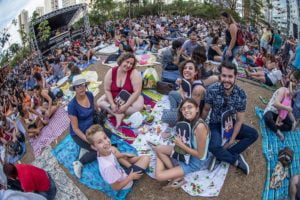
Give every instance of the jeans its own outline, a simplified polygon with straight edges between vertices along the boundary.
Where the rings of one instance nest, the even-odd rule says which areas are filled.
[[[263,118],[264,118],[265,123],[267,127],[271,130],[276,133],[278,129],[281,131],[291,131],[293,123],[289,117],[288,115],[282,122],[283,124],[280,126],[276,125],[276,120],[278,116],[278,115],[271,111],[269,111],[265,113]]]
[[[255,129],[244,124],[241,125],[240,131],[237,136],[236,139],[240,141],[228,149],[224,149],[222,146],[221,125],[220,123],[216,124],[209,124],[210,129],[211,133],[211,138],[209,146],[209,150],[218,160],[227,162],[233,165],[234,165],[240,154],[252,144],[256,141],[258,137],[258,133]]]
[[[54,181],[48,173],[48,175],[50,183],[50,187],[48,191],[44,192],[37,192],[37,194],[41,195],[47,199],[48,200],[54,200],[57,192],[57,189]]]
[[[90,144],[84,141],[79,137],[76,135],[72,135],[72,138],[76,144],[80,146],[80,147],[85,149],[89,151],[90,152],[85,153],[80,159],[79,161],[84,165],[85,164],[95,161],[97,158],[97,152],[91,148]]]
[[[169,98],[171,110],[173,108],[178,108],[182,100],[179,92],[177,91],[171,91],[172,92],[169,92],[168,96]]]
[[[240,47],[239,49],[239,46],[235,46],[231,51],[232,51],[232,55],[228,57],[226,54],[228,47],[229,46],[226,46],[223,52],[222,58],[222,62],[226,60],[227,58],[231,63],[236,56],[239,51]]]

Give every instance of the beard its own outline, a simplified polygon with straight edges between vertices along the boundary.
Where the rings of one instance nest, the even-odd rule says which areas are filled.
[[[233,83],[229,82],[222,82],[222,83],[224,90],[231,90],[235,84],[235,80]],[[230,87],[225,87],[225,84],[228,86],[229,84],[229,86]]]

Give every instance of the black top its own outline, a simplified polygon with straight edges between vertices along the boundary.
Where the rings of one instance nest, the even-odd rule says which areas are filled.
[[[212,47],[209,47],[208,52],[208,57],[207,55],[208,59],[209,60],[213,60],[214,56],[218,56],[217,50],[216,52]]]

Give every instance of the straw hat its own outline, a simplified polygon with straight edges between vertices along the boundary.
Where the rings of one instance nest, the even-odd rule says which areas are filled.
[[[85,79],[82,75],[77,75],[73,77],[73,80],[71,86],[69,88],[70,91],[74,91],[75,89],[74,87],[85,83],[87,86],[90,82]]]

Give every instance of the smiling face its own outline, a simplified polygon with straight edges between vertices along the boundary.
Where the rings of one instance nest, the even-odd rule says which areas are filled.
[[[181,106],[180,110],[184,118],[188,120],[189,121],[193,121],[197,115],[198,111],[199,111],[199,107],[192,103],[187,101],[188,102],[186,102]]]
[[[229,90],[232,89],[234,85],[236,80],[236,76],[234,70],[235,69],[229,69],[225,67],[222,67],[221,70],[220,80],[222,84],[223,85],[225,90]]]
[[[121,63],[120,67],[122,70],[127,72],[128,71],[132,69],[134,65],[135,60],[133,59],[135,58],[129,58],[125,60]]]
[[[111,143],[110,139],[107,136],[103,131],[98,131],[92,136],[93,138],[93,144],[91,145],[94,150],[100,153],[100,155],[104,155],[102,156],[108,155],[112,152]]]
[[[86,85],[87,84],[83,83],[82,84],[74,86],[76,94],[77,95],[81,96],[84,95],[85,95],[86,89]]]
[[[189,62],[187,63],[186,63],[182,72],[182,75],[184,79],[192,81],[195,80],[198,73],[198,71],[197,71],[195,66],[194,63]]]

